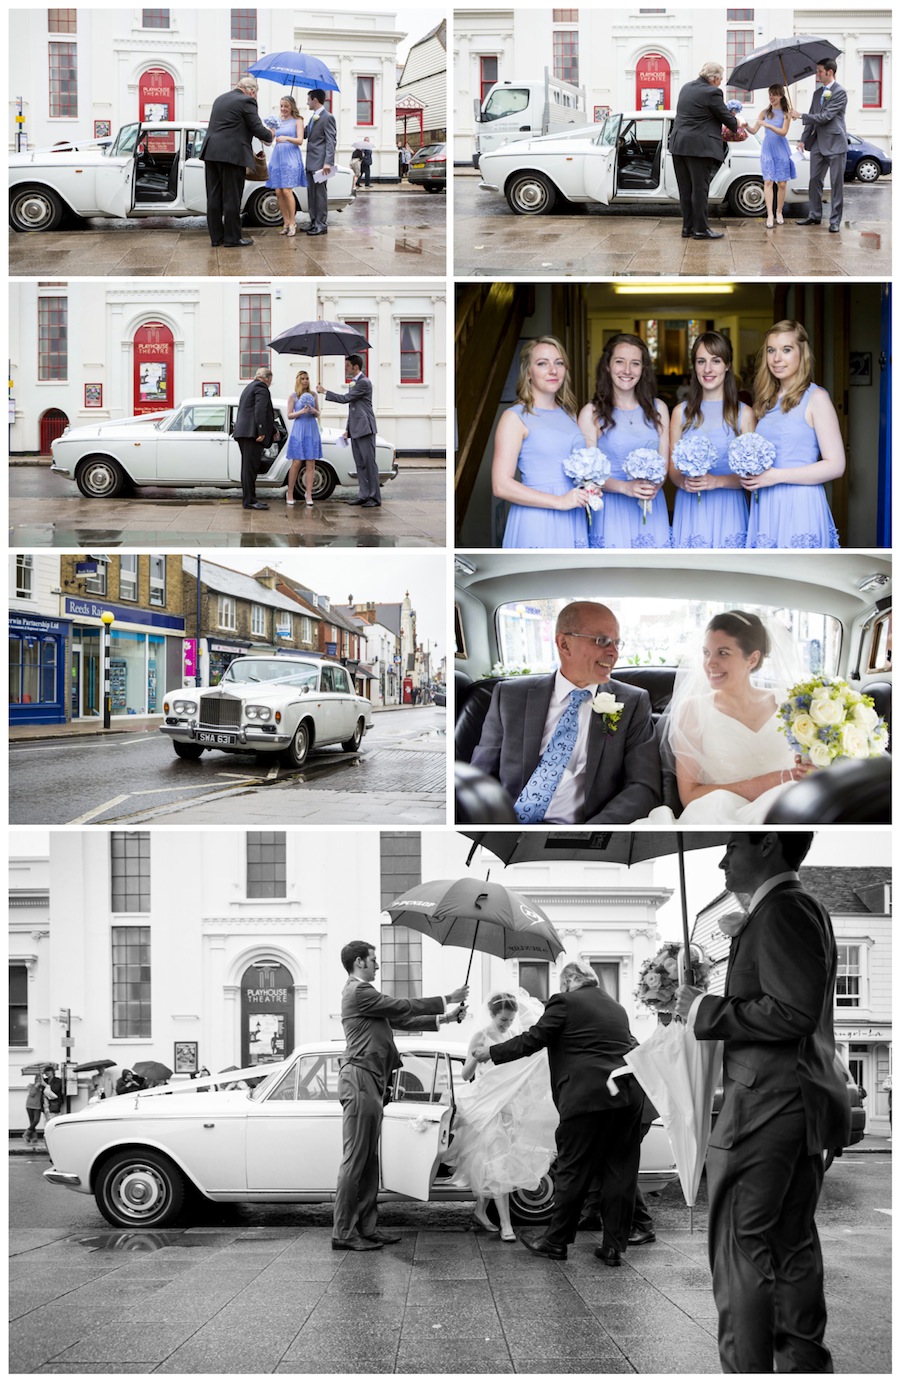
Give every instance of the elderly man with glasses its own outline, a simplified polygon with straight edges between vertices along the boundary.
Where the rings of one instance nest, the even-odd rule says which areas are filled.
[[[622,647],[617,620],[611,610],[599,603],[580,601],[565,606],[557,619],[555,641],[561,666],[555,674],[513,678],[497,683],[472,764],[500,781],[514,801],[515,813],[523,824],[627,824],[644,817],[661,802],[660,764],[648,693],[610,678]]]

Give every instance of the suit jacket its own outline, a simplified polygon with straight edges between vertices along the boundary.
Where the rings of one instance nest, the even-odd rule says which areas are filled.
[[[245,387],[240,397],[233,434],[236,439],[255,437],[264,434],[263,446],[269,446],[274,438],[275,428],[274,412],[269,388],[260,380],[254,380]]]
[[[822,104],[821,99],[824,88],[817,87],[812,98],[809,113],[804,114],[802,140],[807,150],[815,149],[824,156],[828,157],[846,153],[848,145],[845,117],[847,102],[847,91],[835,81],[830,88],[830,98]]]
[[[625,1009],[598,986],[587,986],[551,996],[539,1021],[519,1036],[490,1047],[490,1057],[496,1065],[532,1055],[545,1047],[548,1052],[553,1099],[561,1119],[621,1107],[623,1103],[621,1095],[611,1095],[606,1083],[610,1073],[622,1065],[623,1055],[637,1044],[631,1033]]]
[[[436,1016],[444,1012],[444,1000],[440,997],[413,999],[392,998],[381,993],[370,983],[363,983],[349,979],[342,992],[341,1017],[347,1044],[342,1063],[355,1065],[371,1073],[380,1083],[382,1090],[386,1089],[393,1071],[400,1065],[400,1057],[393,1040],[392,1030],[438,1030]]]
[[[801,1100],[807,1127],[807,1149],[810,1154],[846,1145],[850,1128],[850,1108],[845,1079],[836,1063],[833,1015],[837,954],[830,918],[820,903],[796,883],[786,882],[769,893],[751,914],[744,928],[731,944],[724,997],[705,996],[699,1004],[694,1029],[696,1037],[724,1041],[724,1099],[710,1145],[728,1149]]]
[[[700,157],[713,159],[720,163],[724,160],[726,151],[722,135],[723,124],[734,132],[738,129],[737,117],[726,106],[721,89],[702,78],[698,78],[684,85],[679,92],[675,119],[669,141],[669,149],[672,154],[687,157]]]
[[[601,715],[591,715],[588,743],[584,811],[580,823],[629,823],[647,816],[662,801],[659,753],[652,722],[650,698],[644,690],[611,680],[600,689],[609,691],[625,704],[615,733],[606,733]],[[554,688],[555,675],[514,677],[496,684],[478,745],[471,757],[472,764],[498,779],[515,801],[538,764],[544,727]]]
[[[326,164],[333,166],[335,161],[336,139],[336,123],[334,117],[325,107],[320,107],[315,119],[311,118],[306,126],[306,169],[308,173],[319,170]]]
[[[247,167],[253,164],[253,152],[251,140],[254,136],[266,143],[273,141],[273,133],[260,120],[256,100],[240,91],[232,90],[218,97],[213,103],[205,139],[200,152],[200,159],[239,165]]]
[[[374,434],[378,431],[372,403],[373,393],[371,380],[361,372],[351,384],[349,390],[345,395],[326,390],[325,399],[348,405],[348,418],[346,430],[351,438]]]

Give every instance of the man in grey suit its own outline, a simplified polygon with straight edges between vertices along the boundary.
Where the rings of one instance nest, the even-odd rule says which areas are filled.
[[[723,124],[735,133],[740,122],[727,108],[720,89],[725,71],[719,64],[709,62],[703,65],[697,79],[685,84],[679,93],[676,114],[669,143],[679,194],[683,221],[682,238],[721,239],[724,233],[711,230],[708,217],[708,199],[709,187],[725,157],[725,144],[722,137]]]
[[[257,108],[258,83],[253,75],[243,75],[236,88],[218,97],[213,104],[200,156],[205,165],[208,233],[213,247],[244,247],[253,243],[252,238],[241,238],[240,209],[247,168],[253,164],[252,137],[268,143],[273,140],[273,133],[260,120]]]
[[[845,120],[848,93],[835,81],[836,61],[828,57],[816,66],[817,87],[813,95],[809,113],[803,115],[803,135],[798,147],[801,152],[808,151],[810,156],[809,213],[798,225],[819,225],[822,218],[822,196],[825,174],[828,173],[831,189],[831,200],[829,232],[840,233],[843,204],[843,190],[848,142]]]
[[[448,1004],[462,1004],[469,990],[465,984],[445,997],[413,999],[388,998],[372,986],[379,967],[374,946],[357,940],[342,947],[341,961],[349,977],[342,993],[341,1016],[346,1042],[338,1088],[343,1114],[343,1155],[335,1193],[332,1246],[334,1250],[371,1251],[400,1241],[400,1236],[377,1231],[377,1200],[379,1181],[378,1147],[385,1099],[395,1070],[401,1063],[391,1030],[437,1030],[439,1024],[457,1020],[458,1009],[448,1010]]]
[[[555,639],[561,670],[551,675],[514,677],[497,684],[471,764],[499,780],[514,800],[517,815],[523,823],[630,823],[644,817],[661,802],[660,760],[647,692],[610,679],[622,645],[616,618],[606,606],[591,602],[573,602],[562,609],[557,620]],[[545,809],[535,812],[530,809],[535,784],[545,780],[559,725],[577,703],[577,732],[571,753]]]
[[[344,436],[350,441],[356,468],[359,495],[347,503],[370,508],[381,506],[381,490],[376,454],[377,424],[372,405],[372,383],[363,372],[363,361],[360,355],[349,355],[347,362],[351,377],[350,389],[345,395],[326,390],[322,384],[317,384],[317,392],[324,394],[325,399],[348,405],[348,419]]]
[[[317,181],[313,175],[321,170],[326,176],[331,173],[335,160],[336,138],[336,123],[333,116],[325,107],[325,92],[321,89],[313,89],[308,93],[307,104],[312,113],[306,128],[306,170],[308,177],[307,195],[310,225],[307,229],[307,235],[327,235],[327,180]]]

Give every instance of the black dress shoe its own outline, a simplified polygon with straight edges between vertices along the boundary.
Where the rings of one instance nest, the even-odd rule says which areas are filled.
[[[651,1230],[633,1230],[629,1233],[628,1240],[628,1246],[634,1246],[652,1243],[656,1241],[656,1234]]]
[[[311,236],[324,235],[328,233],[326,228],[314,227],[309,229],[306,233]]]
[[[254,242],[252,238],[243,238],[236,242],[224,242],[224,247],[228,248],[239,247],[244,247],[252,245]]]
[[[257,501],[251,504],[244,504],[243,509],[266,510],[270,507],[268,504]]]
[[[219,247],[223,247],[224,241],[215,241],[211,243],[211,247],[215,248]]]
[[[528,1231],[524,1231],[519,1233],[519,1239],[529,1251],[536,1255],[552,1260],[567,1261],[567,1251],[565,1247],[561,1248],[555,1245],[547,1245],[542,1235],[536,1235]]]
[[[372,499],[369,499],[362,501],[361,506],[369,508],[374,507],[380,507],[381,505],[380,501],[376,501]]]
[[[822,221],[811,217],[808,217],[798,220],[794,224],[799,226],[820,225]]]
[[[341,1251],[365,1252],[379,1250],[383,1247],[383,1241],[361,1237],[346,1240],[332,1238],[332,1250]]]
[[[358,497],[345,501],[348,506],[358,506],[362,505],[365,501],[361,498]]]
[[[829,225],[829,233],[840,233],[840,225]]]
[[[715,232],[711,230],[700,232],[693,232],[692,238],[696,240],[715,240],[720,238],[724,238],[724,232]]]
[[[622,1265],[622,1258],[620,1250],[613,1248],[598,1247],[594,1249],[594,1255],[606,1265],[610,1267],[618,1267]]]
[[[689,228],[683,227],[681,231],[681,238],[692,238],[694,232]]]
[[[381,1246],[397,1244],[402,1241],[402,1235],[377,1231],[371,1235],[361,1235],[367,1242]]]

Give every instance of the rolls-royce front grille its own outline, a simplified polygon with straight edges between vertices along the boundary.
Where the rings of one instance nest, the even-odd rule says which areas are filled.
[[[200,704],[200,727],[205,728],[239,728],[241,723],[241,701],[234,699],[207,697],[201,697]]]

